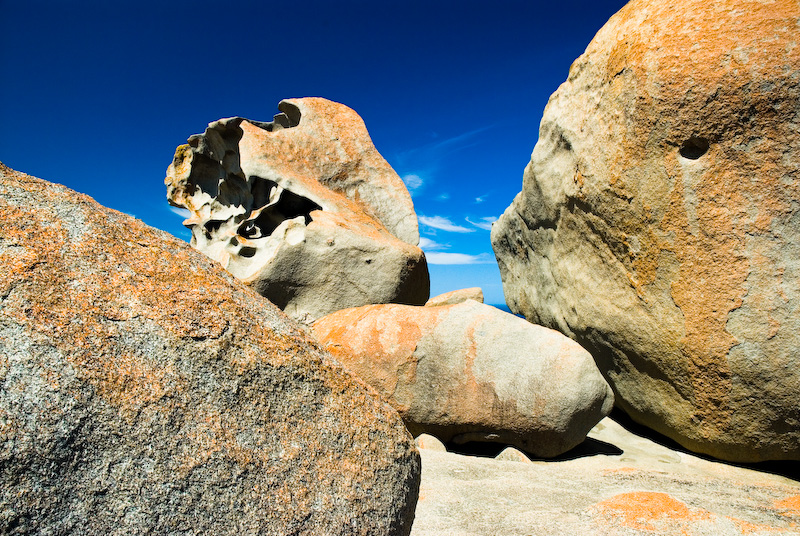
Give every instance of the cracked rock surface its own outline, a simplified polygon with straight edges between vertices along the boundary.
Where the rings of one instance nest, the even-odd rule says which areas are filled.
[[[185,243],[67,189],[0,166],[0,379],[0,534],[290,534],[337,535],[408,534],[414,517],[421,463],[413,442],[396,412],[319,348],[293,320]]]
[[[335,310],[373,303],[423,304],[429,296],[429,278],[424,254],[417,246],[419,240],[418,225],[411,198],[401,179],[375,149],[360,117],[349,107],[320,98],[282,100],[273,122],[266,123],[235,117],[210,123],[204,134],[192,136],[188,144],[178,147],[165,179],[170,204],[188,209],[191,216],[183,223],[192,230],[191,245],[216,261],[296,319],[308,323]]]
[[[800,142],[800,4],[793,0],[704,1],[633,0],[611,18],[572,66],[567,81],[551,96],[541,123],[539,138],[524,174],[522,191],[491,230],[509,307],[532,321],[555,328],[576,339],[591,352],[617,394],[617,404],[636,420],[668,436],[694,451],[733,461],[800,459]]]

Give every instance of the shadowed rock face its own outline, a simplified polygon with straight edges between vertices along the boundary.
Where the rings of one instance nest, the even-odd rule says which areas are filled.
[[[560,329],[591,351],[615,390],[618,404],[637,420],[697,451],[736,461],[800,458],[800,313],[800,81],[799,4],[794,1],[699,1],[634,0],[611,18],[570,70],[569,78],[549,100],[521,192],[492,230],[492,241],[499,263],[509,306],[532,321]]]
[[[517,317],[472,299],[458,304],[429,307],[415,307],[389,304],[368,306],[340,311],[319,319],[313,326],[314,335],[349,370],[372,386],[398,410],[412,434],[429,433],[446,442],[464,443],[474,441],[513,444],[537,456],[550,457],[563,453],[583,441],[588,431],[612,409],[613,394],[588,353],[572,340],[553,330],[533,325]]]
[[[412,440],[395,411],[319,349],[292,320],[185,243],[67,189],[0,167],[0,371],[0,534],[141,534],[160,533],[249,534],[409,534],[419,483],[419,459]]]
[[[298,320],[308,322],[335,310],[364,304],[391,302],[421,304],[428,298],[429,280],[423,252],[416,246],[419,239],[416,217],[411,199],[402,181],[375,149],[360,117],[351,109],[321,98],[283,100],[273,122],[265,123],[238,118],[223,119],[210,124],[204,134],[190,137],[188,145],[178,147],[166,179],[169,203],[189,210],[191,216],[183,223],[192,230],[192,246],[221,263],[231,273],[254,288]]]

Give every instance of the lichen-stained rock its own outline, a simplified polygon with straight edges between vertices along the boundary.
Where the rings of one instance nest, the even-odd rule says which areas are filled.
[[[413,517],[419,478],[419,456],[398,415],[366,386],[342,369],[279,310],[181,241],[118,212],[102,208],[85,195],[0,167],[0,534],[408,534]]]
[[[800,4],[793,0],[680,0],[633,0],[609,20],[572,67],[568,79],[549,100],[521,192],[491,230],[509,307],[532,321],[557,328],[575,338],[591,352],[616,391],[618,404],[635,418],[693,450],[729,460],[800,459],[800,242]]]
[[[460,289],[444,293],[429,299],[425,304],[425,306],[433,307],[445,305],[451,305],[463,302],[469,299],[482,303],[484,302],[484,297],[482,289],[478,287],[470,287],[472,288]]]
[[[613,405],[613,394],[588,353],[576,343],[556,331],[537,326],[490,306],[470,300],[459,304],[435,307],[417,307],[391,304],[366,306],[340,311],[319,319],[313,326],[314,335],[344,366],[370,384],[397,409],[413,435],[428,433],[446,442],[488,441],[512,444],[537,456],[550,457],[564,452],[583,441],[587,432],[610,411]]]
[[[226,269],[264,295],[294,318],[307,323],[336,310],[372,303],[424,304],[429,294],[429,277],[424,255],[417,245],[419,238],[417,220],[409,193],[402,181],[375,149],[360,117],[349,107],[319,98],[282,100],[273,122],[265,123],[235,117],[210,123],[204,134],[192,136],[188,144],[178,147],[165,179],[169,203],[189,210],[191,216],[184,222],[192,231],[191,245],[222,264]]]

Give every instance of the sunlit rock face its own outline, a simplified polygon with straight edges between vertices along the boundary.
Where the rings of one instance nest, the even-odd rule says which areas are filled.
[[[693,450],[730,460],[800,459],[800,191],[800,4],[795,1],[633,0],[611,18],[571,68],[568,79],[549,100],[521,192],[491,230],[509,307],[532,320],[568,333],[591,351],[617,393],[617,401],[630,415]]]
[[[299,321],[308,322],[338,309],[374,303],[424,304],[429,295],[429,278],[424,255],[417,245],[419,239],[417,219],[409,193],[399,177],[374,148],[361,118],[348,107],[320,98],[288,99],[279,104],[280,113],[269,124],[235,117],[210,123],[204,134],[192,136],[188,144],[178,147],[165,179],[169,202],[191,212],[184,224],[192,230],[191,245],[222,264],[230,273],[247,283]]]
[[[458,303],[419,307],[390,304],[373,305],[339,311],[324,317],[313,324],[312,331],[319,341],[346,368],[373,388],[397,410],[413,435],[428,433],[445,442],[494,442],[513,445],[536,456],[554,458],[581,443],[589,430],[612,410],[614,396],[589,353],[564,335],[470,299]]]

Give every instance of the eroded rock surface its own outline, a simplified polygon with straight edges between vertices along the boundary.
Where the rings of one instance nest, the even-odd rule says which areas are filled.
[[[374,305],[340,311],[318,320],[313,326],[315,337],[351,371],[372,386],[397,409],[413,435],[428,433],[445,442],[489,441],[511,444],[538,456],[549,457],[565,452],[582,441],[589,430],[612,409],[613,396],[588,353],[575,342],[552,330],[532,325],[524,320],[490,306],[470,300],[456,305],[433,307],[417,307],[398,305]]]
[[[125,215],[99,206],[86,196],[0,166],[0,371],[0,533],[7,534],[407,534],[411,526],[419,482],[419,456],[396,412],[333,361],[286,315],[181,241]]]
[[[188,144],[178,147],[165,179],[169,203],[188,209],[191,215],[184,223],[192,230],[192,246],[206,254],[296,319],[307,323],[336,310],[372,303],[424,304],[429,294],[429,277],[424,255],[417,245],[419,238],[416,216],[409,193],[399,177],[374,148],[361,118],[349,107],[319,98],[282,100],[273,122],[265,123],[239,118],[223,119],[209,124],[204,134],[192,136]]]
[[[617,394],[617,403],[636,419],[695,451],[737,461],[800,458],[800,262],[800,79],[799,4],[795,1],[633,0],[609,20],[572,67],[568,79],[549,100],[521,192],[491,230],[509,307],[534,322],[553,327],[575,338],[593,354]]]
[[[528,460],[520,464],[504,453],[496,459],[462,455],[421,448],[423,472],[418,509],[411,536],[484,536],[491,533],[509,536],[530,536],[596,535],[603,536],[773,536],[798,534],[800,525],[800,484],[795,480],[774,474],[702,459],[630,432],[608,417],[592,430],[581,452],[554,461]]]

